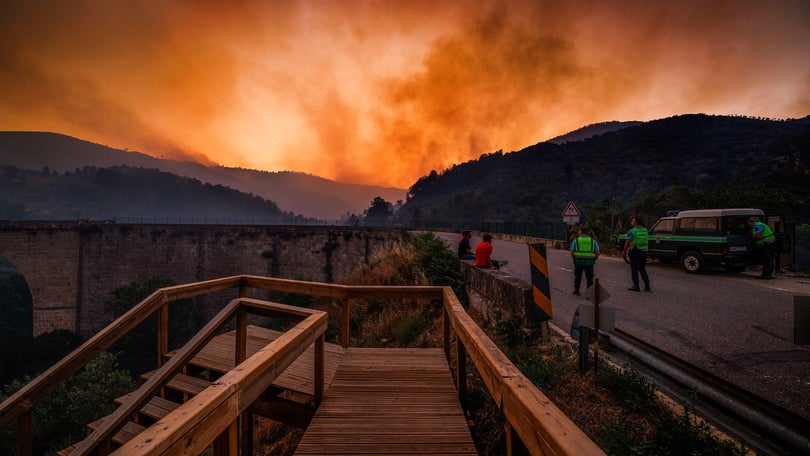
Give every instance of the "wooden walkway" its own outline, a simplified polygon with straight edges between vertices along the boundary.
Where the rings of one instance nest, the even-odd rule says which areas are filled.
[[[449,367],[442,349],[376,349],[348,348],[321,404],[297,448],[296,455],[389,455],[393,454],[478,455],[460,404]]]

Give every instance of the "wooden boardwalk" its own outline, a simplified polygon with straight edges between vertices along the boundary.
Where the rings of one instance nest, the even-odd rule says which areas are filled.
[[[297,448],[296,455],[388,455],[393,454],[478,455],[460,404],[449,367],[442,349],[376,349],[348,348],[321,404]]]

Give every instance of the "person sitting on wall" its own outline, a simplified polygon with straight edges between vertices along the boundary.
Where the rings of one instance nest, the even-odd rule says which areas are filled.
[[[462,260],[475,260],[475,255],[472,251],[471,247],[470,240],[472,236],[471,231],[467,230],[462,231],[462,235],[458,242],[458,258]]]
[[[492,268],[499,269],[499,264],[497,260],[493,260],[491,257],[493,251],[493,247],[491,243],[493,237],[489,234],[485,234],[482,241],[477,245],[475,255],[475,266],[481,268]]]

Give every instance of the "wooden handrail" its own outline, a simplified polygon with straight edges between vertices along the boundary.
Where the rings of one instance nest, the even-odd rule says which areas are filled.
[[[111,345],[136,326],[163,304],[172,301],[236,287],[241,284],[243,276],[237,276],[163,288],[156,291],[107,326],[54,365],[0,404],[0,429],[6,427],[9,423],[28,411],[44,397]]]
[[[450,287],[444,287],[444,305],[458,339],[476,367],[494,400],[502,411],[509,425],[520,438],[526,449],[533,455],[604,455],[603,451],[578,427],[565,415],[529,380],[521,373],[465,311]]]
[[[217,381],[131,440],[111,454],[126,455],[130,454],[147,455],[170,454],[199,454],[207,447],[241,415],[282,372],[310,346],[314,344],[323,349],[323,337],[327,328],[327,314],[314,310],[312,314],[246,360],[240,367],[225,374]],[[323,384],[323,378],[314,382]],[[324,357],[322,353],[315,359]]]
[[[160,289],[127,312],[0,405],[0,429],[16,419],[23,423],[30,423],[30,410],[39,400],[152,313],[169,302],[232,288],[239,288],[239,305],[251,312],[298,322],[291,330],[263,349],[261,358],[250,357],[245,363],[251,362],[250,371],[263,372],[265,377],[251,376],[241,368],[230,372],[221,378],[211,392],[194,398],[194,404],[207,412],[194,412],[194,426],[182,421],[173,412],[172,443],[167,443],[167,434],[154,427],[150,427],[151,442],[142,434],[119,450],[124,455],[124,448],[151,453],[158,446],[164,451],[185,451],[184,445],[203,445],[196,438],[214,439],[234,421],[266,387],[297,355],[291,354],[315,342],[316,350],[323,350],[323,339],[327,324],[325,313],[277,304],[269,309],[262,302],[245,298],[245,288],[254,288],[325,297],[343,301],[344,346],[348,345],[349,302],[358,299],[423,299],[443,301],[445,322],[443,338],[445,353],[449,354],[451,335],[457,341],[459,369],[466,368],[461,356],[469,356],[494,399],[503,412],[510,428],[531,454],[568,455],[599,455],[604,453],[516,368],[464,309],[450,287],[425,286],[421,287],[353,286],[300,281],[245,275],[231,277]],[[316,404],[322,396],[323,379],[316,379]],[[459,373],[458,381],[461,394],[466,389],[465,376]],[[174,368],[174,358],[160,367],[168,371]],[[284,348],[279,341],[293,344],[297,349]],[[323,362],[323,353],[316,353],[316,362]],[[189,411],[192,405],[184,406],[182,410]],[[267,363],[279,363],[272,369]],[[187,440],[191,434],[196,440]],[[308,325],[319,328],[310,330]]]

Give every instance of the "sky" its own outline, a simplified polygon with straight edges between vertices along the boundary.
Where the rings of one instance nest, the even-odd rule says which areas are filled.
[[[810,115],[810,0],[512,0],[285,0],[0,0],[0,131],[54,131],[112,147],[160,157],[270,171],[298,171],[342,182],[408,188],[421,176],[497,151],[512,152],[596,122],[650,120],[690,113],[795,118]]]

